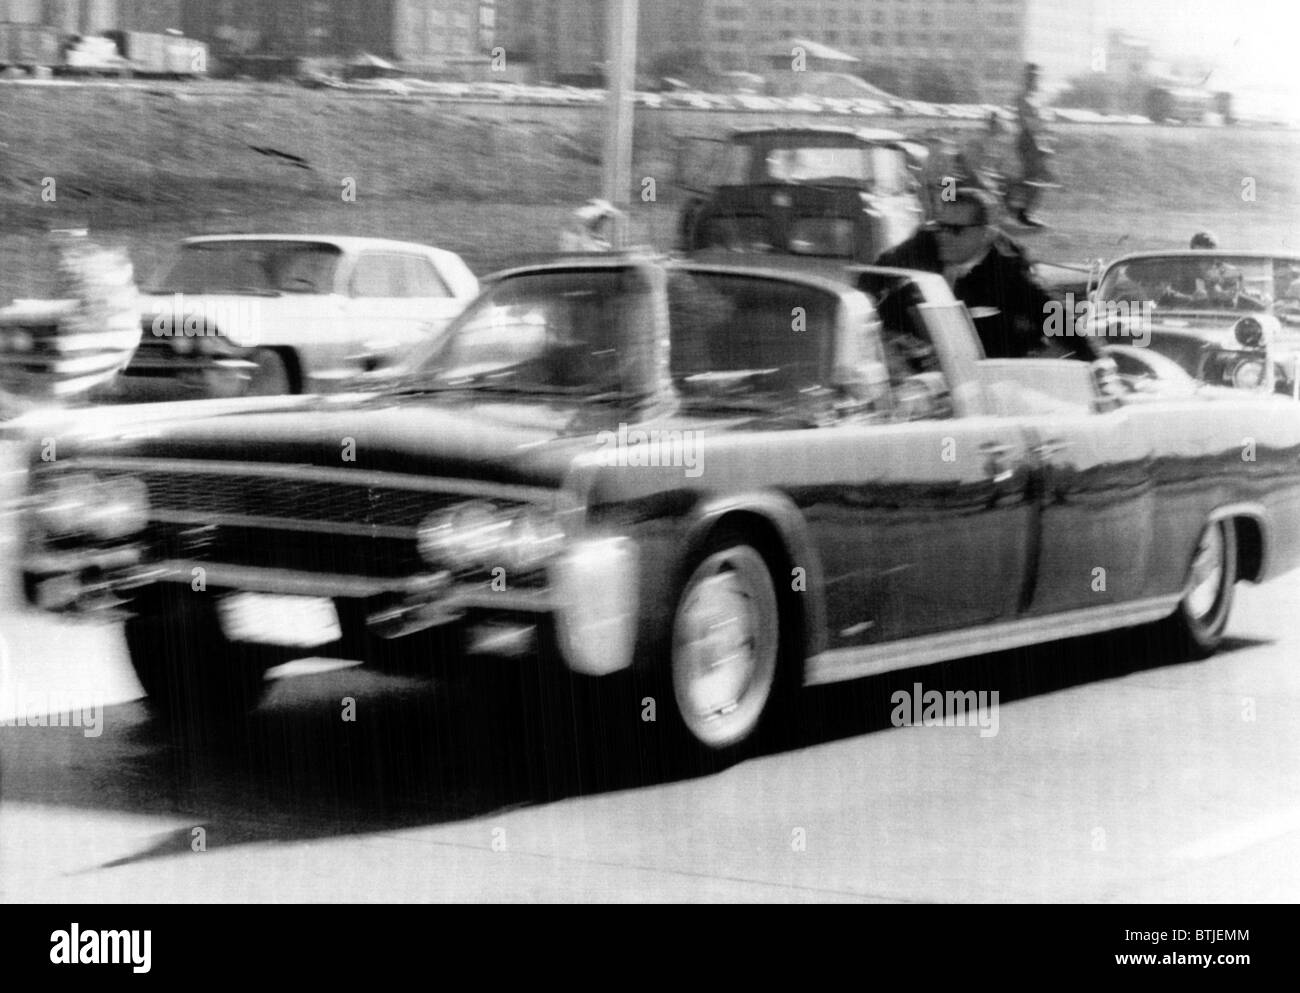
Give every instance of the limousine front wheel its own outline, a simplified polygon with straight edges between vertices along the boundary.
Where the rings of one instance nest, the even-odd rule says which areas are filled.
[[[710,543],[697,562],[681,590],[674,614],[671,636],[671,678],[677,713],[683,726],[695,741],[716,753],[735,749],[750,740],[770,711],[777,686],[781,646],[778,601],[769,568],[762,554],[752,546],[725,536]]]
[[[1237,573],[1237,554],[1236,529],[1232,520],[1211,521],[1201,533],[1189,569],[1183,597],[1170,622],[1180,653],[1193,658],[1203,658],[1213,653],[1221,642],[1231,610]]]

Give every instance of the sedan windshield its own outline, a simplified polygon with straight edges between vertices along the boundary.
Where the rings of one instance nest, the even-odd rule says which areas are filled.
[[[667,343],[655,340],[654,288],[635,266],[581,271],[546,271],[504,278],[481,296],[456,321],[436,348],[416,361],[414,379],[427,388],[466,389],[515,393],[592,395],[645,396],[657,388],[656,352]]]
[[[184,244],[174,259],[161,270],[147,290],[154,293],[278,295],[282,293],[323,294],[333,293],[341,249],[322,242],[234,240]]]
[[[1176,311],[1191,314],[1233,312],[1290,311],[1300,306],[1300,264],[1296,260],[1227,255],[1211,252],[1189,252],[1176,255],[1137,258],[1111,266],[1097,291],[1101,303],[1139,305],[1146,302],[1154,305],[1156,313]]]

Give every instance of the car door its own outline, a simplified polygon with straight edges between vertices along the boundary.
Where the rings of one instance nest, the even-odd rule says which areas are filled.
[[[822,559],[827,591],[828,649],[846,649],[981,626],[1015,618],[1030,576],[1039,508],[1034,498],[1029,435],[1022,420],[988,414],[975,384],[979,342],[961,304],[908,309],[911,332],[926,336],[937,355],[928,371],[910,377],[890,364],[894,419],[908,418],[900,423],[852,423],[811,435],[808,458],[831,465],[838,485],[803,491],[802,501]]]
[[[981,373],[1002,417],[1020,424],[1028,439],[1034,486],[1041,508],[1033,541],[1035,568],[1020,613],[1028,618],[1136,601],[1143,596],[1153,545],[1156,487],[1153,480],[1151,435],[1135,424],[1132,410],[1120,406],[1108,411],[1098,409],[1088,366],[1073,359],[1002,359],[981,362]]]
[[[1031,498],[1027,443],[1018,423],[1003,418],[976,417],[920,420],[902,424],[836,428],[811,439],[807,458],[827,458],[835,467],[834,483],[804,489],[800,499],[820,554],[826,585],[828,649],[841,649],[968,628],[1010,619],[1018,609],[1029,568],[1037,507]]]
[[[369,368],[391,364],[414,345],[443,330],[464,306],[464,300],[457,299],[430,259],[420,254],[394,251],[363,251],[356,260],[348,284],[348,313],[355,332],[353,359],[358,365]]]

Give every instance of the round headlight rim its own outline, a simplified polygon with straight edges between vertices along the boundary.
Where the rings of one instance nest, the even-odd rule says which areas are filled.
[[[1266,374],[1266,369],[1264,361],[1258,358],[1251,357],[1239,360],[1232,368],[1230,375],[1230,380],[1234,388],[1241,389],[1257,389],[1264,385]],[[1242,382],[1240,378],[1243,372],[1248,369],[1256,369],[1256,377],[1253,382]]]
[[[1265,344],[1266,334],[1263,322],[1252,316],[1244,316],[1237,320],[1233,328],[1234,338],[1238,344],[1245,348],[1260,348]]]
[[[58,540],[85,538],[98,542],[118,541],[140,533],[148,526],[150,507],[147,486],[139,477],[127,475],[104,476],[85,469],[67,469],[56,472],[38,483],[32,494],[35,503],[32,512],[34,524],[43,536]]]
[[[429,565],[461,573],[486,572],[498,567],[517,575],[538,571],[555,553],[552,547],[560,544],[565,531],[553,509],[531,504],[504,506],[490,500],[474,499],[432,512],[421,523],[417,531],[418,548],[422,559]],[[475,514],[482,514],[468,523],[465,517]],[[521,548],[529,548],[523,555]]]
[[[88,533],[102,541],[120,540],[140,533],[148,527],[150,507],[147,484],[139,477],[127,475],[98,477],[96,509],[88,517]],[[101,522],[107,522],[109,527],[95,526]]]
[[[565,533],[560,520],[555,514],[535,505],[526,505],[512,509],[510,525],[502,552],[502,564],[510,574],[523,575],[537,572],[556,556],[564,543]]]
[[[65,470],[40,480],[32,495],[35,502],[32,512],[33,521],[44,536],[57,539],[76,537],[88,534],[86,527],[87,511],[94,507],[100,480],[94,473],[83,470]],[[80,497],[80,501],[70,498],[69,493]]]

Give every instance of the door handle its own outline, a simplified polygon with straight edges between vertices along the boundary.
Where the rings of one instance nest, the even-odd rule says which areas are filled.
[[[989,470],[993,484],[1002,484],[1008,482],[1014,477],[1015,471],[1014,466],[1010,464],[1009,458],[1016,450],[1016,446],[995,442],[988,442],[980,445],[980,452],[988,457],[990,465]]]

